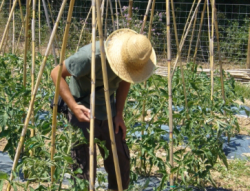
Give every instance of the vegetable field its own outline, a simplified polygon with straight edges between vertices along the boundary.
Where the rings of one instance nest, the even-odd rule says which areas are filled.
[[[229,164],[222,148],[223,141],[221,137],[226,135],[229,139],[240,131],[236,116],[238,105],[233,100],[244,99],[235,94],[235,81],[231,78],[225,80],[225,93],[228,101],[223,101],[220,88],[220,79],[215,77],[215,88],[214,101],[210,100],[210,78],[204,73],[197,73],[197,68],[189,62],[184,73],[187,91],[188,108],[184,107],[184,97],[179,68],[178,67],[173,78],[173,115],[174,137],[174,167],[171,171],[174,175],[174,185],[176,190],[182,189],[186,190],[194,187],[203,188],[209,185],[216,187],[218,185],[213,178],[212,173],[218,164],[223,169],[227,169]],[[60,113],[58,116],[58,127],[56,135],[56,152],[53,162],[50,158],[51,117],[52,113],[49,105],[54,93],[54,86],[50,78],[50,72],[52,68],[53,58],[49,57],[35,101],[33,124],[30,122],[25,139],[26,139],[19,163],[13,177],[18,177],[21,171],[27,182],[23,183],[16,181],[11,181],[12,186],[18,190],[22,188],[29,188],[29,184],[36,182],[38,186],[34,190],[87,190],[88,183],[76,178],[76,186],[70,179],[67,188],[62,188],[62,183],[65,173],[74,176],[81,170],[73,172],[70,167],[73,162],[70,156],[70,150],[72,146],[86,141],[80,130],[70,126]],[[169,119],[168,109],[167,78],[154,75],[147,82],[145,89],[143,84],[133,85],[129,93],[128,99],[124,113],[127,129],[127,140],[131,153],[131,179],[130,190],[137,188],[135,184],[138,178],[154,176],[160,177],[161,181],[156,190],[162,190],[169,188],[168,181],[170,173],[168,137],[169,131],[167,127]],[[0,84],[1,90],[0,114],[1,129],[0,138],[6,140],[6,145],[3,151],[8,153],[13,159],[20,136],[23,122],[31,94],[31,82],[30,73],[27,74],[27,86],[23,87],[23,79],[22,72],[23,59],[17,55],[6,54],[0,58],[1,76]],[[50,185],[50,168],[52,164],[56,166],[54,183]],[[100,187],[106,180],[103,173],[98,173],[97,177]],[[142,109],[144,100],[146,103],[144,121],[142,119]],[[36,64],[39,65],[43,57],[39,54],[36,58]],[[34,128],[35,136],[30,138],[30,132]],[[1,172],[1,180],[9,177]],[[104,146],[102,142],[95,140],[97,144]],[[32,62],[29,55],[28,63]],[[29,156],[32,149],[33,155]],[[103,162],[99,162],[100,167]]]
[[[133,6],[133,0],[128,0],[128,6],[121,6],[120,0],[113,2],[109,0],[87,2],[88,14],[84,14],[85,20],[79,19],[74,11],[78,2],[62,0],[60,10],[55,11],[48,0],[48,8],[45,0],[39,1],[34,0],[26,2],[26,9],[20,1],[14,0],[9,6],[7,15],[1,11],[7,9],[5,0],[0,2],[0,16],[6,23],[5,28],[0,27],[2,34],[0,44],[0,165],[0,190],[26,190],[35,191],[50,190],[90,191],[107,189],[107,175],[103,167],[103,161],[98,151],[98,170],[96,180],[94,181],[93,165],[90,165],[90,180],[82,180],[76,176],[82,172],[80,168],[73,171],[72,166],[75,162],[71,157],[71,149],[87,141],[81,130],[70,125],[63,114],[57,112],[57,104],[60,82],[59,77],[55,86],[51,79],[51,70],[59,63],[58,76],[61,76],[62,62],[70,55],[82,46],[91,42],[100,41],[100,49],[104,50],[103,44],[109,34],[117,29],[126,27],[146,36],[154,46],[159,46],[156,50],[157,58],[161,58],[157,65],[167,65],[167,77],[154,74],[145,82],[131,85],[124,110],[124,120],[127,128],[126,141],[130,150],[130,184],[128,190],[133,191],[202,190],[250,190],[250,163],[249,159],[250,147],[249,94],[250,86],[241,84],[223,70],[223,60],[227,60],[226,54],[237,56],[236,62],[250,60],[250,49],[243,54],[239,49],[237,53],[228,44],[228,40],[220,45],[221,33],[230,39],[240,23],[232,23],[224,32],[218,23],[217,14],[221,19],[224,15],[217,12],[215,0],[209,1],[194,0],[180,37],[173,0],[164,2],[167,11],[155,12],[156,0],[148,0],[145,12]],[[105,52],[101,51],[105,98],[107,110],[117,181],[119,191],[123,191],[120,179],[120,173],[113,134],[111,110],[109,102]],[[90,134],[93,135],[95,100],[95,59],[91,59],[91,69]],[[105,147],[105,142],[90,136],[90,160],[94,150],[94,143],[104,149],[106,158],[111,152]],[[242,26],[238,36],[244,35],[244,51],[247,46],[248,31]],[[201,60],[208,60],[210,70],[209,74],[202,71]],[[182,51],[188,39],[189,47],[184,63]],[[203,47],[203,38],[206,38],[206,48],[201,51],[203,59],[199,59],[198,53]],[[89,16],[92,20],[91,30],[85,28]],[[15,29],[15,17],[23,26]],[[44,8],[45,17],[41,19],[41,7]],[[49,106],[54,97],[53,110]],[[95,54],[95,49],[92,45],[92,58]],[[41,34],[45,39],[42,44],[40,41]],[[9,39],[10,30],[14,39]],[[3,162],[8,155],[8,164]],[[204,26],[206,27],[206,34],[202,33]],[[60,57],[56,56],[60,47]],[[39,42],[35,39],[38,32]],[[173,49],[175,57],[171,57]],[[196,24],[200,30],[195,30]],[[247,18],[244,23],[249,24]],[[218,59],[218,66],[214,61]],[[44,43],[48,43],[46,49]],[[53,14],[57,15],[56,20]]]

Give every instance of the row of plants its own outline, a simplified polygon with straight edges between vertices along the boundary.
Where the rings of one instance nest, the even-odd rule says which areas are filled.
[[[168,82],[166,77],[154,75],[148,80],[145,89],[143,83],[132,85],[124,112],[124,117],[127,128],[127,142],[131,152],[131,183],[128,190],[133,190],[138,177],[160,176],[161,183],[156,190],[162,190],[169,187],[167,183],[170,173],[174,174],[176,186],[171,189],[189,189],[193,186],[203,188],[209,183],[215,186],[211,173],[216,163],[221,160],[227,168],[227,160],[222,148],[223,141],[222,136],[227,135],[228,139],[240,130],[232,106],[237,106],[233,101],[240,98],[235,93],[235,82],[233,78],[228,78],[224,81],[225,85],[226,102],[223,101],[221,94],[220,78],[215,76],[213,102],[210,98],[210,78],[203,72],[197,72],[197,66],[193,67],[193,63],[189,63],[186,67],[184,74],[187,92],[188,109],[185,106],[183,88],[181,81],[181,73],[178,67],[172,81],[174,141],[174,166],[170,172],[168,137],[168,123],[169,119],[168,106]],[[14,181],[10,182],[15,189],[21,186],[25,189],[29,187],[29,183],[34,182],[38,184],[37,188],[29,188],[33,190],[87,190],[88,182],[77,178],[76,174],[81,172],[80,168],[74,172],[69,167],[74,163],[69,153],[72,147],[86,141],[80,130],[70,126],[61,114],[58,114],[58,129],[56,137],[56,153],[54,162],[50,160],[50,140],[52,120],[52,112],[49,106],[55,88],[50,77],[50,72],[53,67],[53,58],[49,56],[34,106],[34,124],[30,123],[29,129],[35,129],[36,135],[31,138],[29,130],[25,138],[25,143],[21,158],[14,173],[16,178],[23,172],[28,183],[24,184]],[[20,136],[23,123],[31,95],[31,81],[30,77],[31,55],[28,56],[28,70],[26,87],[22,86],[23,76],[23,58],[12,54],[6,54],[0,58],[0,110],[0,139],[7,139],[7,144],[4,150],[13,159]],[[143,102],[146,101],[146,111],[151,114],[149,120],[141,121]],[[66,188],[62,188],[62,183],[65,172],[75,179],[69,179],[70,185]],[[50,169],[52,165],[56,165],[55,182],[49,186],[50,178]],[[102,173],[97,173],[97,179],[100,185],[107,180]],[[43,57],[38,53],[36,60],[36,75]],[[1,172],[0,181],[7,180],[7,175]],[[33,157],[28,153],[32,148],[34,152]],[[103,148],[105,143],[96,140]],[[166,154],[160,156],[159,152]]]

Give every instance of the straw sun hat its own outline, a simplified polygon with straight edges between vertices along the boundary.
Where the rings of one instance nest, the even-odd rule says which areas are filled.
[[[132,83],[138,83],[144,81],[150,77],[153,72],[156,65],[156,55],[154,50],[150,42],[147,37],[129,29],[120,29],[113,32],[107,39],[105,43],[105,50],[109,64],[114,73],[118,76],[125,81]]]

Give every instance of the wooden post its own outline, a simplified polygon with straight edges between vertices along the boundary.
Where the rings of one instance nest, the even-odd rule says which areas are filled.
[[[104,86],[104,90],[105,96],[106,106],[107,112],[108,122],[110,137],[114,163],[118,188],[119,191],[123,191],[120,169],[118,160],[116,144],[115,139],[113,124],[111,107],[110,103],[110,99],[109,88],[107,72],[106,59],[104,48],[103,34],[102,27],[100,11],[100,4],[99,0],[96,0],[97,14],[98,27],[99,32],[100,40],[100,48],[101,54],[102,70]]]
[[[69,30],[74,6],[75,0],[71,0],[70,2],[67,19],[67,24],[66,24],[64,33],[61,51],[60,56],[60,65],[57,78],[56,85],[54,100],[53,107],[53,114],[52,125],[51,144],[51,161],[53,161],[55,152],[55,138],[57,122],[57,106],[59,94],[60,81],[62,72],[62,68],[65,55],[65,53],[68,37]],[[55,166],[51,166],[51,181],[53,184],[54,180],[54,176]]]
[[[64,0],[62,3],[60,10],[58,14],[57,20],[55,24],[49,41],[45,54],[43,61],[41,65],[40,69],[36,82],[34,89],[32,93],[33,94],[30,102],[26,118],[25,119],[25,123],[24,123],[21,135],[20,140],[18,144],[15,156],[13,163],[11,172],[9,180],[12,181],[13,179],[13,172],[15,169],[19,159],[22,147],[23,147],[25,135],[28,127],[32,109],[34,104],[35,98],[42,76],[46,63],[46,62],[50,48],[51,48],[52,42],[55,36],[64,8],[66,4],[67,0]],[[8,184],[7,191],[10,191],[11,186],[12,185]]]

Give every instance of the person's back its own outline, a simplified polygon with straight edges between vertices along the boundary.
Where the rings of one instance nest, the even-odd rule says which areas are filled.
[[[94,137],[106,142],[105,146],[109,151],[109,155],[104,161],[104,165],[108,175],[109,189],[113,190],[117,190],[117,184],[110,138],[106,110],[106,105],[104,95],[104,91],[110,91],[111,103],[115,133],[115,140],[121,175],[123,189],[127,189],[129,184],[130,160],[129,151],[125,141],[126,135],[126,127],[123,118],[123,112],[124,106],[129,89],[131,83],[138,83],[147,79],[153,72],[156,62],[156,56],[150,42],[146,37],[135,32],[129,29],[121,29],[114,32],[110,35],[105,43],[105,51],[107,58],[107,67],[109,90],[104,90],[101,63],[99,42],[96,42],[96,55],[95,59],[96,65],[96,82],[95,105]],[[90,73],[91,69],[91,43],[80,49],[77,53],[65,60],[63,64],[60,85],[60,90],[59,94],[68,106],[69,110],[67,118],[71,124],[81,129],[86,139],[89,140],[90,110],[89,111],[91,79]],[[73,148],[71,154],[75,162],[73,166],[74,171],[78,168],[82,168],[82,173],[77,175],[80,178],[89,180],[89,144],[83,144]],[[56,66],[51,72],[51,76],[55,84],[60,66]],[[65,80],[66,76],[71,76],[69,86]],[[103,148],[98,147],[103,158],[105,154]],[[95,166],[96,168],[96,151],[94,154]],[[77,103],[74,99],[81,100]],[[114,102],[114,94],[116,95]]]

